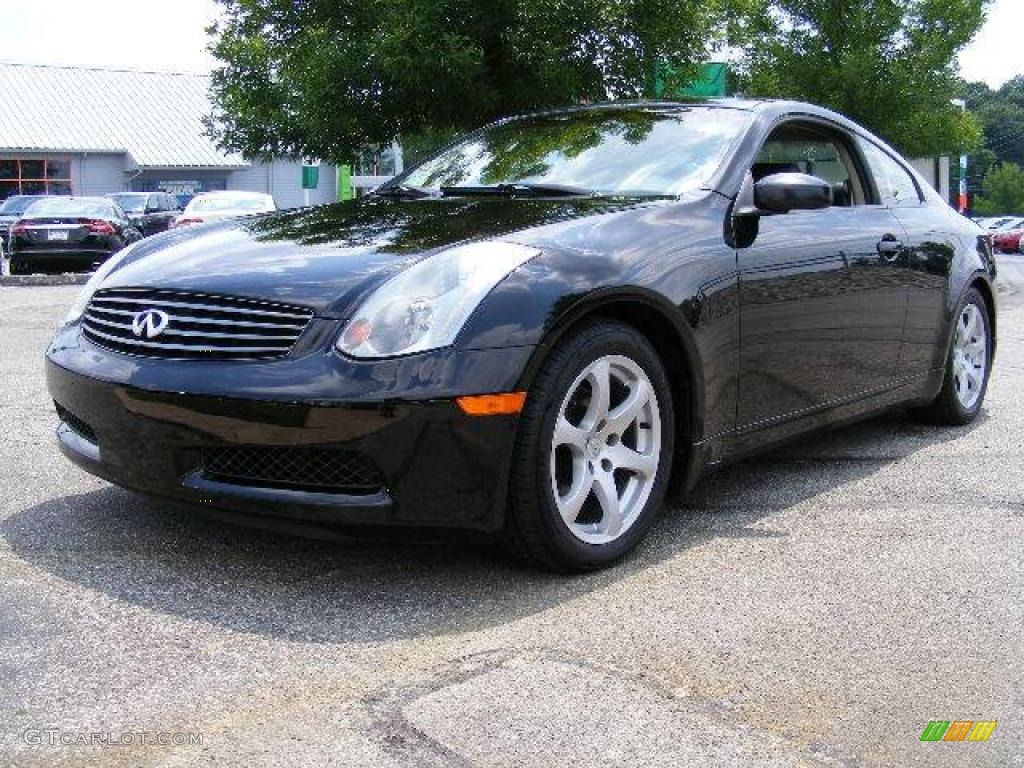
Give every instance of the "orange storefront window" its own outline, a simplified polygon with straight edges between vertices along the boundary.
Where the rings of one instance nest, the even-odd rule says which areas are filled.
[[[13,195],[24,194],[72,194],[71,176],[71,163],[69,158],[56,158],[48,159],[0,157],[0,201]]]

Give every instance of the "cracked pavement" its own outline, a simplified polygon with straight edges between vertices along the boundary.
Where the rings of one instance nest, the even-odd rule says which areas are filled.
[[[130,494],[85,474],[60,457],[52,435],[56,421],[43,384],[41,352],[76,287],[0,287],[0,459],[0,765],[33,766],[681,766],[1024,766],[1024,398],[1024,257],[1002,256],[999,349],[985,412],[970,428],[944,429],[916,425],[898,412],[793,444],[708,476],[688,499],[673,501],[637,553],[610,571],[567,579],[519,567],[470,542],[316,541],[236,526]],[[27,744],[27,729],[57,729],[60,733],[201,732],[202,745]],[[931,719],[995,719],[1000,722],[986,743],[921,743],[918,737]]]

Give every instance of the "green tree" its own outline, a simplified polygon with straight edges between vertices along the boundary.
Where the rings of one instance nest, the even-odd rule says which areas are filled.
[[[972,210],[978,215],[996,215],[1008,213],[1019,213],[1024,211],[1024,169],[1014,163],[1002,163],[995,166],[985,175],[982,194],[975,197]]]
[[[968,185],[972,193],[981,187],[988,172],[999,163],[1012,163],[1024,167],[1024,76],[1017,76],[995,91],[983,82],[961,83],[960,94],[981,124],[983,135],[982,145],[970,153],[968,171]]]
[[[417,134],[433,140],[511,113],[590,100],[640,96],[656,61],[673,61],[678,79],[688,78],[730,27],[718,23],[759,0],[394,0],[221,0],[226,13],[214,27],[214,55],[221,61],[211,77],[217,112],[210,120],[210,129],[224,147],[251,155],[313,156],[338,162],[352,157],[360,147],[383,145],[395,137]],[[413,140],[417,155],[428,148]]]
[[[742,80],[745,90],[752,95],[795,98],[826,105],[869,127],[909,156],[920,156],[958,152],[979,143],[980,133],[976,120],[950,104],[950,99],[959,96],[954,60],[960,49],[968,43],[983,22],[987,0],[771,0],[756,17],[744,53]]]
[[[1024,76],[1019,76],[1010,80],[997,90],[992,90],[982,83],[965,84],[964,89],[968,105],[978,116],[984,132],[984,146],[994,153],[995,158],[1000,161],[1024,165]]]

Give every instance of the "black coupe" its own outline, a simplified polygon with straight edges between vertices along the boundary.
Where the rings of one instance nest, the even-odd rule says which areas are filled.
[[[533,562],[565,571],[603,566],[631,550],[648,530],[669,487],[686,491],[705,469],[798,434],[902,403],[932,421],[963,425],[981,409],[995,348],[995,264],[986,233],[956,212],[887,144],[841,116],[808,104],[723,100],[699,103],[611,103],[499,121],[448,146],[368,197],[347,203],[196,226],[147,239],[108,260],[87,285],[48,349],[48,383],[60,417],[59,442],[66,455],[92,473],[138,491],[271,520],[335,526],[452,527],[487,532]]]
[[[116,204],[104,198],[60,196],[43,197],[28,208],[10,231],[10,269],[12,274],[85,272],[95,270],[112,255],[142,238],[142,234]]]

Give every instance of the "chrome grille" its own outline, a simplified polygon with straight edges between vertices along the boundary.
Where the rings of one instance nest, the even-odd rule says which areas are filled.
[[[259,359],[281,357],[289,352],[312,318],[312,311],[306,308],[238,297],[166,290],[125,288],[99,290],[90,301],[83,318],[83,332],[92,343],[120,352],[150,357],[198,359]],[[168,317],[166,325],[157,335],[149,336],[144,328],[137,333],[133,326],[134,319],[146,310],[158,310]]]

